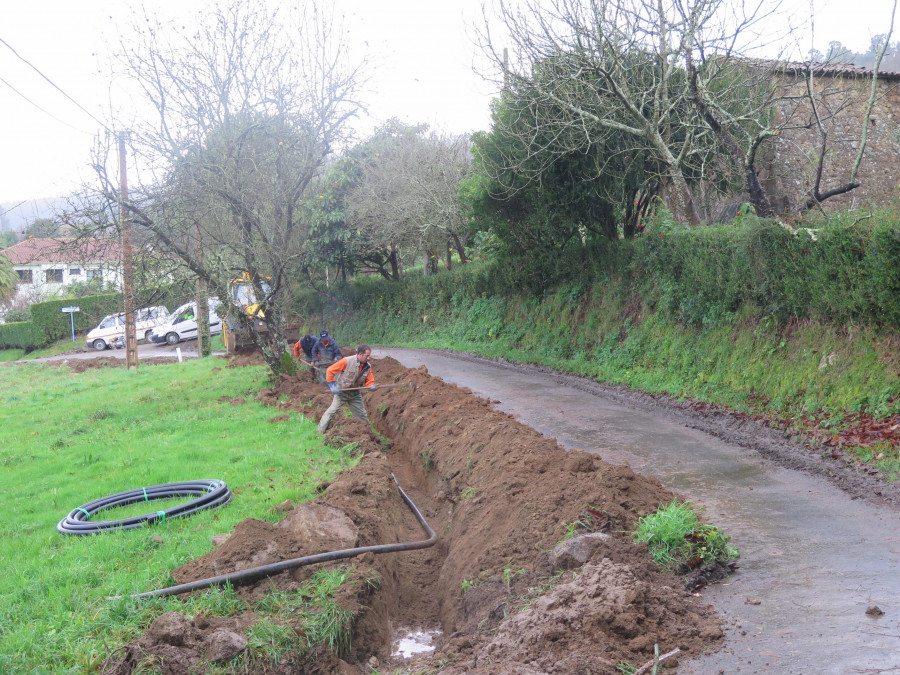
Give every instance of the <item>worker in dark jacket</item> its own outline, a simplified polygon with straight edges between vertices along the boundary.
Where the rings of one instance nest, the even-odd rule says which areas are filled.
[[[371,354],[371,348],[367,345],[360,345],[356,350],[355,355],[342,358],[328,367],[326,383],[334,395],[332,403],[323,415],[318,426],[318,431],[322,433],[326,431],[332,417],[339,410],[342,405],[347,404],[354,416],[368,422],[368,418],[365,409],[361,393],[361,388],[367,388],[372,391],[378,390],[369,361]]]
[[[326,368],[343,357],[340,348],[334,340],[332,339],[327,330],[323,330],[311,349],[311,361],[315,368],[318,380],[322,383],[326,383]]]
[[[294,344],[293,349],[294,357],[299,359],[302,351],[308,361],[312,361],[312,349],[316,341],[316,337],[306,334],[298,342]]]
[[[323,330],[311,349],[311,358],[313,362],[320,362],[324,364],[330,364],[342,358],[342,353],[340,348],[336,342],[332,339],[327,330]]]

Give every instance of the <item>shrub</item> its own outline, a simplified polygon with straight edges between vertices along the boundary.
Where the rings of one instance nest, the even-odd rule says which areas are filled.
[[[632,533],[636,542],[646,544],[655,563],[661,568],[676,574],[681,574],[696,568],[718,562],[726,563],[739,557],[739,551],[729,544],[730,538],[713,526],[701,523],[696,515],[687,504],[674,501],[668,505],[662,506],[654,513],[639,520],[637,529]]]
[[[14,309],[7,312],[5,318],[5,323],[26,322],[31,320],[31,314],[29,309],[19,310]]]
[[[31,321],[20,322],[0,324],[0,349],[6,349],[11,348],[22,349],[29,352],[43,345],[36,343],[33,331],[33,325]]]

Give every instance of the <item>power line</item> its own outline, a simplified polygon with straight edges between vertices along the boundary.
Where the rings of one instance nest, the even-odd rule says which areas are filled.
[[[91,133],[74,126],[63,120],[57,117],[30,99],[2,77],[0,77],[0,81],[26,101],[39,110],[58,122],[76,131],[90,135],[93,135]]]
[[[17,204],[7,209],[1,213],[0,212],[0,217],[1,217],[7,214],[16,209],[29,200],[22,200]]]
[[[52,86],[102,127],[109,133],[113,133],[103,122],[98,119],[88,110],[57,85],[39,69],[26,59],[19,54],[11,45],[2,38],[0,38],[1,42],[12,51],[14,55],[30,67]]]

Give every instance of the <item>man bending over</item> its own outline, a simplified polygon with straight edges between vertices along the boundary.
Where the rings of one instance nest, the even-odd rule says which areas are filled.
[[[341,406],[346,403],[354,416],[368,422],[361,391],[365,387],[372,391],[376,391],[378,387],[375,382],[369,359],[371,355],[371,347],[367,345],[360,345],[356,350],[356,355],[341,358],[329,367],[326,372],[326,383],[334,395],[333,401],[320,420],[318,430],[321,434],[326,431],[331,419]]]

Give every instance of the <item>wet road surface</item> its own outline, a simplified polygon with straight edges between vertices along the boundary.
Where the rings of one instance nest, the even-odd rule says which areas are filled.
[[[495,406],[567,447],[594,452],[612,464],[628,463],[637,472],[655,475],[668,488],[678,492],[702,509],[703,519],[723,529],[741,551],[738,571],[723,584],[704,589],[698,601],[713,604],[723,620],[727,642],[720,652],[678,665],[680,675],[731,673],[813,674],[900,673],[900,513],[853,500],[824,480],[776,466],[753,451],[731,445],[699,430],[561,384],[552,375],[522,372],[498,365],[468,362],[445,354],[395,348],[374,348],[373,358],[392,356],[408,367],[426,366],[431,374],[500,402]],[[866,609],[874,604],[885,613],[880,616],[867,616]]]

